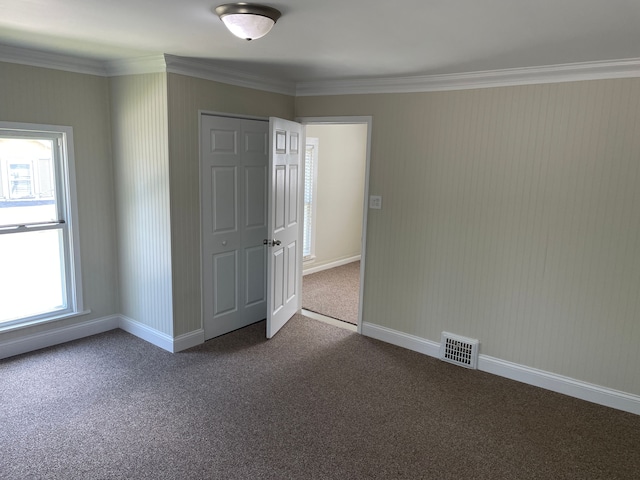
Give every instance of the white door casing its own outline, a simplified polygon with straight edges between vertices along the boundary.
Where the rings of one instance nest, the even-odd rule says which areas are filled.
[[[361,244],[360,285],[357,332],[362,334],[363,320],[363,307],[365,283],[366,254],[367,246],[367,225],[369,209],[369,184],[371,157],[371,150],[373,119],[371,116],[345,116],[341,117],[300,117],[296,119],[305,126],[310,124],[317,125],[363,124],[367,125],[366,151],[365,180],[363,203],[362,237]]]
[[[267,285],[267,338],[273,337],[300,308],[301,292],[301,278],[302,250],[301,239],[302,209],[300,205],[302,197],[302,167],[303,125],[293,122],[273,117],[270,120],[270,137],[271,141],[269,167],[269,200],[267,250],[267,270],[268,274]]]
[[[203,319],[206,340],[264,319],[267,311],[266,264],[266,250],[262,242],[267,236],[267,173],[269,154],[269,124],[265,121],[202,115],[201,120],[201,181],[202,269]]]

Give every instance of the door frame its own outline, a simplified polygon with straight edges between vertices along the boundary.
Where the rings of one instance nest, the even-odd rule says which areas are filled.
[[[367,124],[365,175],[363,202],[363,212],[361,246],[360,275],[360,282],[357,332],[362,335],[363,317],[363,309],[366,251],[366,244],[367,230],[369,190],[371,147],[373,116],[329,116],[327,117],[297,117],[295,121],[302,124],[305,128],[305,139],[306,137],[306,125],[329,125],[352,124]],[[302,258],[300,258],[300,276],[302,276]]]
[[[367,124],[367,129],[364,194],[363,203],[363,212],[360,271],[360,282],[357,332],[362,335],[363,321],[363,308],[366,260],[366,250],[370,172],[371,147],[373,116],[328,116],[326,117],[296,117],[294,121],[301,123],[305,128],[307,124],[323,125],[356,124]],[[201,129],[202,117],[206,115],[240,119],[257,120],[269,122],[269,117],[238,114],[200,109],[198,113],[198,143],[199,175],[203,174],[201,170],[202,166],[201,161],[202,156],[200,133]],[[200,304],[201,312],[200,316],[201,322],[201,328],[204,328],[204,307],[203,272],[201,267],[200,278],[200,292],[201,300]],[[302,256],[300,250],[299,261],[299,285],[302,285]],[[202,230],[200,233],[200,265],[202,268],[203,260]],[[199,200],[200,216],[203,208],[201,192],[199,192]],[[297,311],[301,310],[302,295],[300,296]],[[306,138],[306,127],[303,131],[302,146]],[[299,203],[304,202],[303,196],[299,195]]]

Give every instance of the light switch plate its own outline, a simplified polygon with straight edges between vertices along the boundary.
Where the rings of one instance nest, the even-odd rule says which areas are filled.
[[[369,208],[372,209],[382,209],[382,197],[377,195],[371,195],[369,199]]]

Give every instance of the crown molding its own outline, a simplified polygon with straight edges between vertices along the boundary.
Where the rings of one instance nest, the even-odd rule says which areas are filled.
[[[235,70],[219,67],[208,61],[176,56],[170,55],[165,55],[166,69],[167,73],[174,73],[243,87],[276,93],[285,95],[294,96],[296,91],[296,84],[292,82],[261,76]]]
[[[432,92],[523,85],[570,82],[575,81],[640,77],[640,58],[622,60],[569,64],[538,67],[533,67],[455,74],[398,77],[300,82],[296,84],[296,96],[399,93]]]
[[[574,81],[640,77],[640,58],[534,67],[454,74],[316,81],[296,83],[220,67],[210,61],[163,54],[130,59],[102,61],[23,48],[0,45],[0,62],[6,62],[100,76],[116,76],[153,73],[174,73],[243,87],[291,96],[313,96],[359,94],[407,93],[459,90],[537,84],[570,82]]]
[[[138,58],[113,61],[106,63],[106,71],[108,76],[117,76],[163,72],[172,73],[249,88],[292,96],[295,95],[295,83],[246,73],[217,66],[211,61],[189,58],[165,54]]]
[[[164,54],[128,59],[106,61],[92,60],[66,55],[49,53],[30,49],[0,45],[0,62],[5,62],[101,76],[106,77],[153,73],[174,73],[254,89],[292,96],[295,96],[295,83],[224,68],[214,65],[212,61],[201,60]]]
[[[122,59],[105,62],[105,70],[107,76],[118,76],[153,73],[162,73],[166,71],[165,55],[154,55],[152,56],[148,56],[129,59]]]
[[[0,61],[5,62],[46,68],[99,76],[105,76],[106,74],[104,63],[98,60],[87,59],[78,57],[10,46],[0,45]]]

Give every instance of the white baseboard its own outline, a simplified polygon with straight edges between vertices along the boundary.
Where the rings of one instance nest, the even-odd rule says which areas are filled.
[[[362,323],[362,334],[376,339],[433,357],[438,357],[439,353],[440,344],[423,338],[404,333],[384,327],[364,322]]]
[[[205,334],[204,329],[200,329],[195,331],[184,334],[177,337],[173,340],[173,352],[176,353],[201,344],[205,342]]]
[[[130,318],[120,315],[120,321],[119,328],[161,348],[172,353],[176,353],[200,344],[204,343],[205,339],[204,329],[200,329],[192,332],[175,337],[170,336]]]
[[[483,371],[531,385],[605,406],[640,415],[640,396],[615,390],[529,367],[502,360],[481,354],[478,360],[478,370]],[[362,326],[362,334],[392,344],[434,357],[438,358],[440,344],[426,339],[365,322]]]
[[[170,352],[173,352],[173,337],[150,327],[128,317],[120,315],[120,319],[119,328],[148,342]]]
[[[640,415],[640,396],[612,389],[581,381],[560,375],[513,363],[484,355],[479,355],[478,364],[478,369],[487,372],[563,394],[598,404]]]
[[[22,354],[86,337],[119,328],[163,349],[173,353],[204,343],[204,330],[202,329],[179,336],[174,338],[125,316],[119,315],[113,315],[68,326],[56,328],[4,341],[0,341],[0,359]]]
[[[361,260],[361,255],[355,256],[336,261],[318,266],[306,269],[303,266],[303,276],[337,267]]]
[[[120,316],[114,315],[84,322],[68,326],[56,328],[42,332],[27,335],[20,337],[4,341],[0,341],[0,359],[22,354],[74,340],[105,332],[119,327]]]

